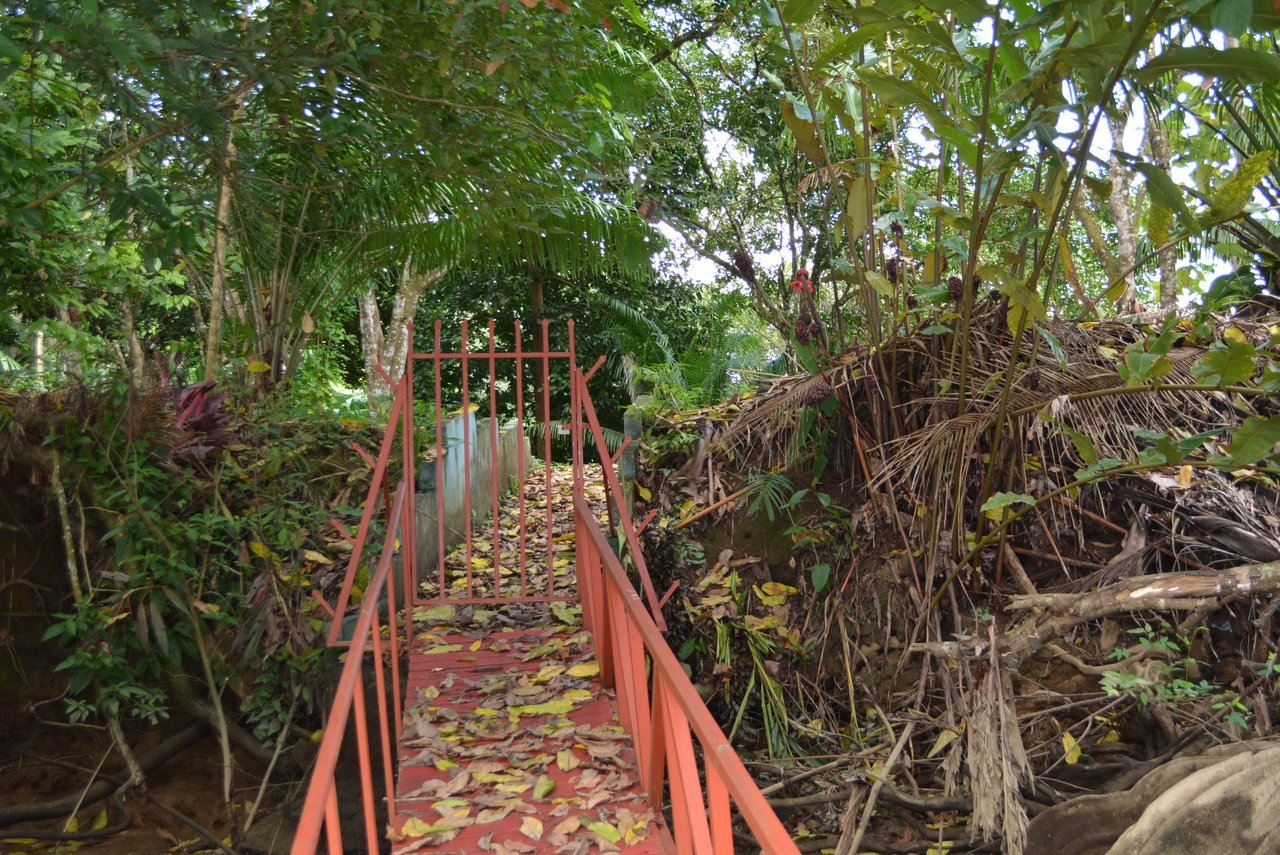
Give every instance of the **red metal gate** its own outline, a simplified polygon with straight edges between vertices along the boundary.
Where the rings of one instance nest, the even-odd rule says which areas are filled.
[[[554,570],[554,537],[572,531],[557,531],[552,509],[554,435],[568,435],[571,447],[573,489],[578,493],[582,483],[581,432],[577,413],[573,320],[566,322],[567,349],[552,350],[550,321],[543,319],[540,326],[539,349],[524,350],[522,322],[514,320],[511,350],[499,350],[493,320],[488,321],[484,350],[470,350],[468,321],[461,322],[457,350],[450,350],[442,340],[442,324],[435,321],[430,351],[414,352],[412,326],[409,331],[408,418],[413,431],[414,363],[428,362],[431,389],[425,399],[434,403],[431,421],[435,430],[426,465],[434,468],[434,502],[426,500],[427,516],[434,510],[434,567],[419,567],[421,588],[415,602],[449,601],[459,603],[542,602],[574,598],[574,593],[556,585]],[[473,530],[476,514],[487,510],[496,522],[507,484],[502,483],[500,462],[508,457],[507,437],[515,437],[519,445],[514,470],[518,508],[518,543],[514,554],[504,558],[499,529],[494,524],[487,568],[476,568]],[[524,437],[531,431],[540,454],[545,494],[543,503],[528,503],[525,488],[534,460],[523,453]],[[529,526],[544,526],[546,555],[530,555],[525,534]],[[552,380],[558,380],[571,393],[567,412],[552,412]],[[535,392],[533,431],[525,421],[526,385],[532,379]],[[461,566],[449,566],[448,547],[454,542],[462,544]],[[526,504],[540,504],[546,508],[543,520],[526,516]],[[452,401],[445,398],[445,387],[460,389],[460,398]],[[477,484],[477,469],[487,468],[487,484]],[[478,491],[484,494],[486,507],[476,507],[473,498]],[[483,429],[476,413],[488,410]],[[451,383],[450,368],[456,370],[457,382]],[[509,389],[508,400],[502,400],[502,387]],[[410,505],[419,507],[415,496]]]

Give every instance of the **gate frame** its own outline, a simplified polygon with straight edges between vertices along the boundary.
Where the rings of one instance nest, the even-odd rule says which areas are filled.
[[[406,365],[407,405],[403,443],[406,461],[416,458],[416,422],[413,408],[415,361],[432,362],[435,407],[436,533],[438,547],[435,570],[438,593],[435,597],[420,596],[417,589],[425,580],[416,577],[425,567],[405,576],[405,602],[415,605],[452,604],[497,604],[523,602],[568,602],[578,598],[567,593],[556,595],[554,575],[554,530],[551,497],[552,425],[550,397],[550,381],[554,359],[565,362],[570,386],[570,430],[573,494],[580,495],[583,489],[582,424],[579,414],[574,319],[567,319],[568,349],[561,351],[550,349],[550,319],[540,319],[542,350],[524,350],[522,320],[515,318],[513,328],[514,351],[498,351],[495,346],[495,319],[487,323],[488,349],[479,352],[468,349],[469,320],[460,321],[460,349],[455,352],[441,350],[442,323],[438,318],[433,325],[433,348],[429,351],[415,351],[413,324],[408,324]],[[542,386],[543,464],[546,468],[547,595],[529,595],[524,485],[529,463],[521,453],[518,465],[520,594],[513,596],[500,594],[502,587],[498,521],[501,502],[496,464],[498,436],[496,374],[498,360],[515,360],[515,430],[524,437],[524,364],[528,359],[541,363]],[[492,566],[494,595],[475,596],[472,558],[473,528],[471,431],[465,421],[473,417],[469,371],[473,362],[488,363],[489,437],[491,456],[491,511],[494,522]],[[450,451],[443,444],[442,375],[445,361],[458,362],[461,372],[462,398],[460,412],[463,421],[463,502],[467,597],[451,595],[446,570],[444,495],[444,455]],[[410,506],[414,512],[413,538],[407,545],[416,557],[417,502],[416,467],[407,468]]]

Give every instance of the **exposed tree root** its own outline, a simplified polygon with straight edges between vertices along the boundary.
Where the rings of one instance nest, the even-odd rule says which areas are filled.
[[[129,776],[127,772],[119,776],[104,776],[95,781],[84,791],[77,791],[55,800],[38,804],[0,807],[0,827],[7,827],[17,823],[60,818],[65,816],[78,807],[89,806],[110,796],[128,782]],[[200,720],[157,746],[137,757],[138,766],[145,775],[150,773],[181,752],[195,744],[209,732],[207,724]]]
[[[55,831],[42,829],[20,828],[10,829],[5,832],[6,839],[20,839],[25,838],[46,841],[87,841],[104,839],[120,833],[131,827],[134,821],[133,811],[126,809],[123,817],[115,824],[99,829],[72,832],[66,831]]]

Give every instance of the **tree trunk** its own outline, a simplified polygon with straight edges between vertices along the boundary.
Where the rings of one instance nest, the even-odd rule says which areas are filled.
[[[408,357],[408,324],[413,322],[421,295],[440,281],[447,274],[447,268],[441,267],[422,273],[414,273],[411,262],[406,264],[395,294],[390,321],[384,331],[375,293],[371,288],[357,295],[362,348],[366,369],[366,390],[371,413],[376,414],[385,400],[390,397],[390,389],[378,369],[380,365],[392,379],[400,376],[405,369]]]
[[[142,348],[137,335],[136,322],[136,295],[131,290],[126,292],[123,303],[123,321],[130,355],[129,368],[133,383],[141,382],[145,368],[145,360]]]
[[[1158,252],[1158,263],[1160,280],[1159,293],[1159,301],[1162,309],[1169,311],[1176,309],[1177,297],[1176,265],[1177,259],[1177,248],[1169,247]],[[1171,173],[1172,154],[1168,137],[1157,112],[1153,109],[1148,108],[1146,125],[1148,138],[1154,164],[1167,175]]]
[[[219,184],[214,231],[213,254],[213,266],[210,289],[210,303],[209,318],[206,331],[205,365],[204,380],[215,380],[220,358],[220,345],[226,286],[226,271],[229,221],[232,196],[232,189],[230,181],[230,167],[235,155],[235,149],[233,140],[234,124],[229,122],[223,157],[219,166]]]
[[[545,314],[545,280],[541,270],[534,270],[531,274],[529,298],[532,322],[535,328],[534,336],[537,350],[544,353],[548,350],[546,338],[543,333],[542,321]],[[550,431],[547,391],[542,372],[542,361],[538,360],[533,370],[534,402],[534,423],[541,421],[549,422],[544,426]]]
[[[1137,260],[1137,235],[1132,196],[1132,172],[1122,164],[1117,153],[1122,147],[1122,138],[1132,109],[1127,103],[1122,105],[1113,123],[1109,122],[1113,143],[1109,163],[1109,176],[1111,180],[1111,189],[1107,205],[1117,229],[1115,260],[1118,274],[1112,278],[1123,278],[1124,288],[1116,302],[1123,312],[1133,313],[1138,309],[1135,269]]]

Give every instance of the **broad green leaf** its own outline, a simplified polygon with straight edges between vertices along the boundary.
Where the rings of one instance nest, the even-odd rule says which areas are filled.
[[[826,563],[821,563],[810,566],[809,570],[811,581],[816,592],[820,592],[825,588],[829,580],[830,574],[830,565]]]
[[[1184,198],[1183,191],[1177,186],[1166,172],[1153,164],[1137,161],[1131,165],[1142,174],[1146,180],[1148,190],[1154,203],[1175,212],[1180,216],[1190,218],[1190,213]]]
[[[1088,465],[1095,464],[1098,460],[1092,438],[1063,424],[1060,428],[1068,435],[1081,459]]]
[[[1191,374],[1200,383],[1219,386],[1236,384],[1248,380],[1252,375],[1255,367],[1256,349],[1238,328],[1232,327],[1226,330],[1222,341],[1215,343],[1207,354],[1191,366]]]
[[[824,151],[819,139],[812,117],[807,108],[788,99],[783,99],[781,103],[782,118],[795,139],[798,149],[813,163],[820,165],[825,162]]]
[[[1049,347],[1056,360],[1061,367],[1067,368],[1067,357],[1064,349],[1060,341],[1044,327],[1037,324],[1036,329]]]
[[[1009,308],[1007,323],[1011,331],[1016,333],[1025,328],[1029,323],[1046,321],[1047,313],[1039,294],[1027,288],[1025,284],[1017,280],[1008,280],[996,286],[997,290],[1009,299]]]
[[[1259,382],[1259,386],[1270,395],[1280,395],[1280,364],[1272,362],[1267,362],[1263,369]]]
[[[1250,465],[1269,455],[1280,438],[1280,416],[1264,417],[1250,416],[1236,431],[1226,450],[1232,461],[1238,465]]]
[[[1252,83],[1280,83],[1280,58],[1271,52],[1239,47],[1220,50],[1209,46],[1172,48],[1151,59],[1136,74],[1137,81],[1144,83],[1149,82],[1170,71],[1192,72],[1204,76],[1218,77]]]
[[[912,81],[882,73],[863,69],[858,71],[858,77],[874,95],[887,104],[903,107],[914,106],[923,112],[935,129],[954,126],[952,122],[923,89]]]
[[[1035,505],[1035,500],[1033,496],[1009,492],[1000,492],[992,495],[979,509],[989,518],[997,522],[1003,519],[1009,506],[1016,504]]]
[[[1205,216],[1205,224],[1218,223],[1233,219],[1241,213],[1249,202],[1258,184],[1269,172],[1271,155],[1271,151],[1260,151],[1250,156],[1236,171],[1232,176],[1215,188],[1209,200],[1209,210]]]
[[[886,277],[877,272],[868,270],[865,274],[867,282],[874,290],[883,296],[891,298],[894,294],[894,286]]]
[[[797,25],[807,23],[814,15],[821,6],[821,0],[787,0],[781,11],[781,19],[789,25]]]
[[[1238,39],[1246,31],[1250,23],[1253,12],[1254,0],[1215,0],[1210,12],[1211,25],[1228,36]]]
[[[866,232],[869,225],[869,217],[868,202],[870,190],[870,180],[864,175],[848,181],[848,189],[845,210],[845,226],[848,231],[851,244],[862,237]]]

